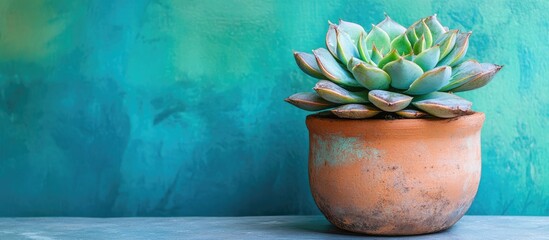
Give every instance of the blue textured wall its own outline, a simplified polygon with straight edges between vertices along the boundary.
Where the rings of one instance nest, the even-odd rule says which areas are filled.
[[[547,39],[549,2],[504,0],[480,1],[458,0],[447,3],[433,0],[383,1],[223,1],[215,0],[185,1],[135,0],[71,1],[5,0],[0,2],[0,216],[78,215],[83,216],[305,214],[318,213],[309,193],[307,179],[307,133],[304,124],[306,113],[284,103],[282,99],[295,92],[309,89],[314,82],[295,66],[291,50],[308,50],[322,46],[328,19],[335,21],[339,18],[367,25],[382,20],[384,11],[406,26],[421,17],[437,12],[444,25],[474,31],[468,55],[507,66],[488,87],[461,95],[474,101],[476,110],[487,112],[487,120],[483,133],[483,175],[479,193],[469,214],[514,214],[549,215],[549,134],[546,126],[549,119],[549,64]]]

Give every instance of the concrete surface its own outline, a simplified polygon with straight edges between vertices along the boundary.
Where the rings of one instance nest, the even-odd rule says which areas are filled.
[[[147,239],[183,239],[187,240],[210,239],[226,240],[231,239],[306,239],[310,240],[317,239],[403,239],[403,237],[397,238],[359,235],[339,230],[332,226],[321,216],[265,216],[263,217],[193,217],[171,218],[0,218],[0,239],[5,240],[30,239],[50,240],[63,239],[130,239],[134,240]],[[534,240],[539,239],[549,239],[549,217],[476,216],[466,216],[448,230],[438,233],[418,236],[406,237],[406,239],[481,239],[485,240],[524,239]]]

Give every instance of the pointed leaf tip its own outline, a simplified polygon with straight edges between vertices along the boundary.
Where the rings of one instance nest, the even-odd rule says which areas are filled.
[[[352,69],[357,65],[361,63],[367,64],[369,64],[365,62],[360,59],[361,58],[352,57],[347,64],[347,70],[351,71],[352,74]]]
[[[371,59],[365,38],[365,33],[362,33],[359,37],[359,41],[357,45],[357,49],[359,53],[360,58],[364,61],[367,62],[371,62]]]
[[[408,28],[405,33],[407,36],[412,46],[415,45],[415,44],[417,41],[419,39],[414,27],[417,23]]]
[[[359,40],[359,36],[365,32],[364,28],[358,24],[351,22],[345,21],[341,19],[339,21],[338,29],[348,34],[354,45],[355,45],[355,47]]]
[[[434,92],[417,98],[411,103],[416,107],[434,116],[442,118],[451,118],[464,115],[472,114],[473,112],[471,109],[472,103],[456,95],[448,93],[440,92]]]
[[[473,77],[473,78],[460,86],[450,90],[454,92],[459,92],[472,90],[483,87],[484,86],[488,84],[493,78],[503,67],[504,66],[488,63],[482,63],[481,66],[481,72]]]
[[[329,28],[326,35],[325,40],[326,47],[330,54],[336,58],[337,58],[337,40],[335,28],[336,30],[337,26],[329,21]]]
[[[328,109],[337,106],[337,104],[327,101],[321,98],[318,94],[309,92],[303,92],[299,93],[296,93],[285,99],[285,101],[301,109],[309,111],[318,111]]]
[[[314,55],[309,53],[297,52],[295,51],[293,52],[295,60],[298,66],[302,71],[311,76],[320,79],[324,79],[325,77],[322,73],[316,61],[316,59]]]
[[[447,56],[442,59],[437,65],[437,66],[441,66],[446,65],[453,66],[460,62],[460,61],[465,55],[468,49],[469,40],[471,33],[459,33],[456,37],[454,48],[449,52]]]
[[[391,45],[392,48],[397,50],[400,55],[405,55],[410,53],[413,51],[412,46],[406,34],[401,34],[394,39],[392,40]]]
[[[347,33],[344,32],[339,30],[339,28],[336,28],[337,47],[336,50],[337,55],[340,61],[345,65],[349,62],[350,59],[354,57],[358,57],[359,54],[357,49],[355,45]]]
[[[434,15],[427,17],[425,21],[426,25],[427,25],[431,32],[433,41],[436,41],[440,36],[446,32],[446,30],[439,21],[437,17],[437,14],[434,14]]]
[[[387,54],[379,61],[378,66],[379,68],[383,68],[387,63],[394,61],[400,58],[400,57],[396,49],[393,49],[392,51]]]
[[[415,44],[414,43],[413,50],[414,54],[417,55],[424,51],[425,50],[427,46],[424,35],[421,35],[421,36]]]
[[[381,28],[382,30],[386,32],[391,40],[395,39],[398,36],[402,34],[406,31],[406,28],[401,25],[389,17],[389,15],[385,14],[385,19],[381,22],[377,24],[377,27]]]
[[[391,40],[388,34],[382,29],[372,24],[372,29],[365,38],[367,46],[372,46],[375,44],[380,51],[381,49],[381,53],[385,53],[389,51],[390,49],[390,44]]]
[[[425,39],[425,43],[426,47],[424,48],[428,48],[432,46],[433,42],[432,32],[431,31],[427,25],[425,21],[425,19],[424,19],[417,25],[416,29],[416,33],[418,36],[423,35]]]
[[[458,32],[457,30],[453,30],[451,31],[447,31],[439,36],[439,37],[435,43],[436,44],[440,45],[441,53],[439,57],[439,61],[440,60],[444,58],[451,52],[455,45]]]

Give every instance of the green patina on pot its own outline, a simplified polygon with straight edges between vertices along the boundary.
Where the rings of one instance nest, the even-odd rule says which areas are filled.
[[[357,159],[368,159],[371,161],[376,161],[381,159],[382,155],[381,151],[372,147],[366,146],[357,138],[340,136],[336,134],[336,135],[323,136],[313,135],[312,137],[318,144],[317,151],[313,161],[315,166],[320,166],[327,164],[331,166],[335,166],[348,163],[350,161]]]

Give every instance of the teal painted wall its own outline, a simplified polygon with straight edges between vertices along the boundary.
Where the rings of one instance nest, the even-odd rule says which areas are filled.
[[[481,60],[506,65],[489,87],[461,95],[474,102],[474,108],[488,115],[483,131],[483,175],[478,195],[469,214],[506,214],[549,215],[549,98],[548,17],[549,1],[488,0],[480,1],[459,0],[448,2],[429,0],[383,1],[222,1],[216,0],[184,1],[138,0],[71,1],[0,0],[0,216],[35,216],[58,215],[80,216],[219,215],[298,214],[318,213],[309,193],[307,179],[307,134],[304,122],[306,114],[281,100],[295,92],[310,89],[315,81],[299,71],[293,60],[292,49],[305,51],[322,46],[328,20],[344,19],[366,25],[382,20],[384,11],[403,24],[408,25],[418,18],[437,13],[444,24],[473,32],[469,54]]]

